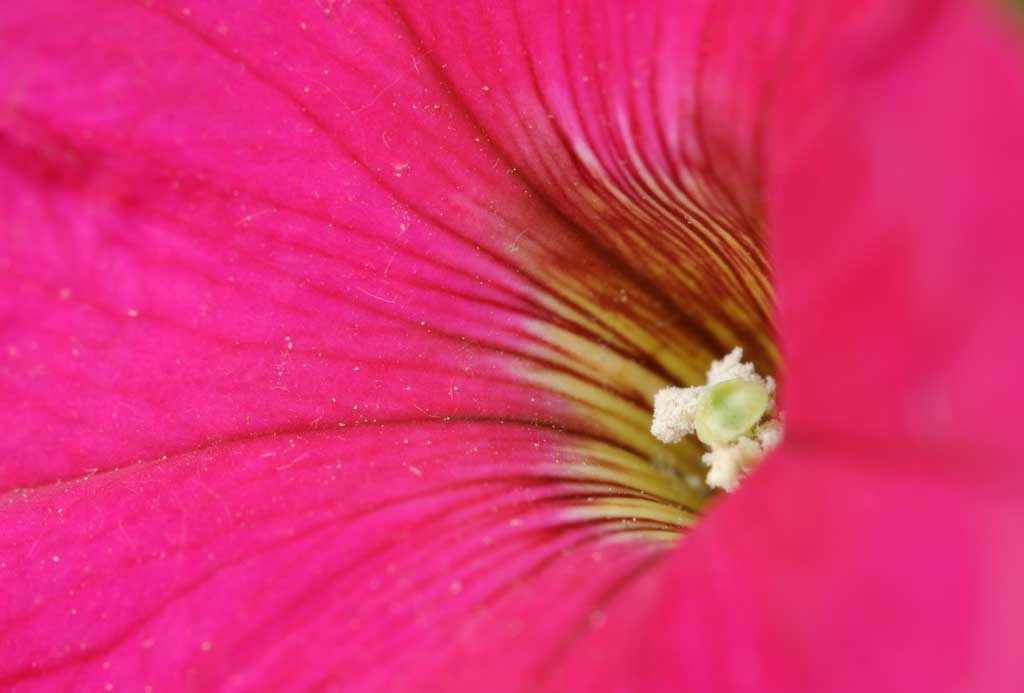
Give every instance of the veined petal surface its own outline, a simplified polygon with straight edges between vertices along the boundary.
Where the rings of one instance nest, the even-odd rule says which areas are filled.
[[[3,406],[10,424],[1,439],[4,531],[1,683],[23,689],[63,687],[428,689],[490,686],[518,690],[550,681],[581,632],[604,627],[604,611],[629,584],[656,567],[707,497],[682,478],[695,464],[695,448],[662,448],[647,435],[650,397],[658,387],[697,378],[710,360],[739,341],[765,367],[775,359],[768,332],[769,293],[760,242],[754,132],[724,126],[724,111],[756,113],[756,94],[717,85],[705,97],[693,74],[726,83],[735,66],[699,54],[710,8],[464,5],[430,9],[381,3],[99,3],[10,6],[4,10],[3,109]],[[507,677],[491,681],[498,660]]]

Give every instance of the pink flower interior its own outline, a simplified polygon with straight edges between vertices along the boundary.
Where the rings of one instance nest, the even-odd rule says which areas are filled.
[[[816,8],[786,3],[361,4],[319,3],[39,3],[0,10],[0,157],[0,407],[6,422],[0,438],[0,684],[21,690],[86,689],[575,690],[862,690],[883,682],[900,690],[1008,689],[1021,670],[1011,648],[1021,607],[1012,491],[1019,489],[1015,352],[1019,252],[1012,173],[1023,156],[1019,37],[992,6],[949,2]],[[710,361],[740,344],[764,372],[780,365],[772,324],[774,283],[786,369],[787,444],[733,497],[718,504],[686,478],[700,469],[696,445],[662,446],[647,435],[651,396],[659,387],[697,382]]]

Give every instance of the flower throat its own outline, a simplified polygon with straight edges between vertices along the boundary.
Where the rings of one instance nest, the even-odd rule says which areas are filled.
[[[737,488],[741,480],[768,452],[780,443],[782,435],[781,417],[775,406],[775,382],[772,377],[759,375],[752,364],[743,362],[743,349],[736,347],[722,359],[712,362],[707,372],[705,385],[690,387],[667,387],[655,395],[651,434],[664,443],[677,443],[692,433],[710,450],[702,455],[702,461],[707,468],[706,482],[709,487],[732,492]]]

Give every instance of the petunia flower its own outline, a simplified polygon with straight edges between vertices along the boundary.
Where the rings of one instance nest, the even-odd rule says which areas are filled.
[[[1024,64],[1019,12],[994,0],[870,2],[450,2],[46,2],[5,2],[0,21],[0,688],[13,690],[678,691],[1017,691],[1024,685],[1021,486],[1020,162],[1024,161]],[[727,497],[704,484],[698,444],[662,445],[649,434],[654,392],[699,383],[709,363],[736,348],[781,382],[787,438]]]

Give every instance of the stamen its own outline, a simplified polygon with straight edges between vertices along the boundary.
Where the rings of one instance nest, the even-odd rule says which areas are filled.
[[[738,486],[740,478],[759,462],[765,453],[778,445],[782,437],[782,425],[774,407],[775,382],[771,376],[759,376],[751,363],[742,362],[742,348],[736,347],[722,359],[712,363],[708,371],[706,385],[686,388],[665,388],[657,393],[654,400],[654,414],[651,429],[653,435],[664,443],[674,443],[693,433],[711,450],[701,458],[709,469],[706,479],[708,486],[731,492]]]

